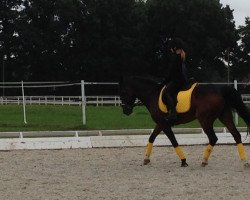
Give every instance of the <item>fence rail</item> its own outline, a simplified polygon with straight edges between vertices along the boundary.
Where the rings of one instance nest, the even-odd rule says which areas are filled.
[[[81,106],[82,102],[82,97],[80,96],[25,96],[25,101],[27,105],[76,105]],[[106,105],[110,105],[119,106],[121,102],[119,96],[86,96],[86,104],[89,105],[102,106]],[[23,96],[6,96],[4,97],[0,97],[0,105],[15,104],[22,105],[23,100]],[[250,103],[250,94],[242,94],[242,99],[244,103]]]
[[[250,94],[242,94],[241,97],[242,95],[242,99],[244,103],[250,103]]]
[[[25,96],[25,101],[27,105],[34,105],[32,104],[41,105],[77,105],[81,106],[82,102],[82,97],[80,96]],[[120,104],[120,97],[118,96],[86,96],[86,104],[89,105],[101,106],[106,105],[110,105],[119,106]],[[21,105],[23,102],[23,97],[21,96],[6,96],[4,97],[0,97],[0,105],[15,104]]]

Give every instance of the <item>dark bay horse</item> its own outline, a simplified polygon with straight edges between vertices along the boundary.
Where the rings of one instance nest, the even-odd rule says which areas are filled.
[[[228,86],[203,85],[198,85],[195,87],[191,96],[191,109],[185,113],[178,113],[178,119],[174,124],[170,124],[164,120],[164,113],[159,109],[158,100],[162,85],[151,78],[139,77],[134,76],[132,77],[123,77],[119,83],[121,103],[124,114],[129,115],[133,112],[133,108],[135,105],[135,100],[138,98],[147,109],[156,125],[148,140],[144,162],[145,165],[149,163],[151,153],[155,139],[160,132],[163,131],[169,139],[181,161],[181,166],[184,167],[188,166],[185,155],[178,143],[171,127],[173,125],[183,124],[198,119],[201,126],[208,137],[209,143],[205,149],[203,156],[202,166],[206,166],[210,155],[218,139],[213,128],[213,123],[217,118],[225,125],[232,135],[236,143],[240,159],[244,162],[244,166],[249,167],[241,136],[236,127],[233,121],[232,109],[235,109],[245,122],[249,131],[250,123],[250,114],[243,102],[240,93],[232,87]]]

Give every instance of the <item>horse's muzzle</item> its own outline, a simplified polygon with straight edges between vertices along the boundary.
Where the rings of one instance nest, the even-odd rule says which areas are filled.
[[[133,109],[130,107],[124,107],[126,106],[122,107],[123,109],[123,113],[128,116],[133,112]]]

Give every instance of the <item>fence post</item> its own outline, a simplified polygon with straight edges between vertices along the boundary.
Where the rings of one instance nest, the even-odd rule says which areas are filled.
[[[239,123],[238,114],[239,113],[235,112],[235,124],[238,125]],[[234,80],[234,87],[237,91],[237,80]]]
[[[82,115],[83,125],[87,124],[86,123],[86,115],[85,111],[86,107],[85,92],[84,84],[84,80],[81,80],[81,89],[82,103]]]
[[[24,89],[24,85],[22,80],[21,84],[22,86],[22,90],[23,104],[23,111],[24,119],[24,123],[27,124],[26,117],[26,111],[25,102]]]

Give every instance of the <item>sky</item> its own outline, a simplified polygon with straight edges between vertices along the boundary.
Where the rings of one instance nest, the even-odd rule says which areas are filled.
[[[220,0],[221,4],[223,4],[223,6],[227,5],[231,6],[229,7],[235,11],[233,13],[236,27],[238,27],[240,25],[245,25],[245,17],[250,17],[250,0]]]

